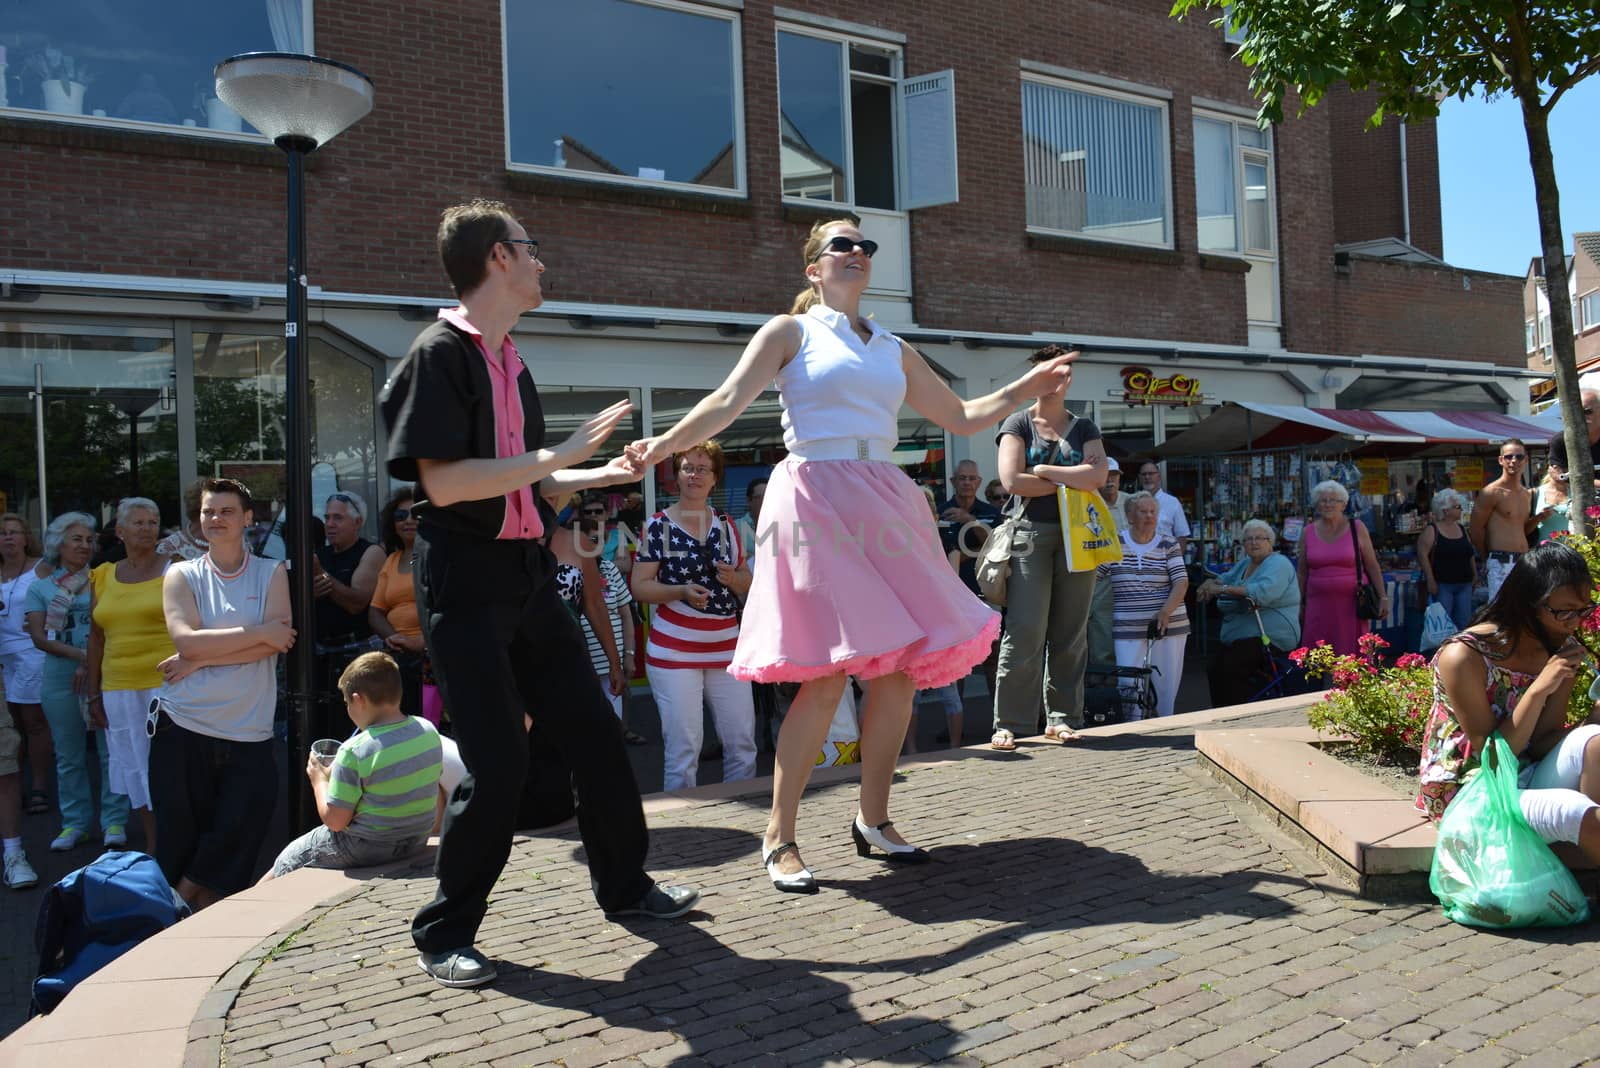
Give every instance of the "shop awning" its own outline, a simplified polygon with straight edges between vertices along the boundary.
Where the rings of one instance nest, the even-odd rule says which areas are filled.
[[[1490,445],[1514,436],[1534,445],[1541,444],[1559,428],[1559,420],[1544,415],[1516,416],[1484,411],[1368,411],[1315,408],[1247,402],[1227,402],[1208,417],[1154,450],[1156,456],[1202,455],[1256,448],[1275,448],[1321,444],[1337,438],[1355,444],[1395,444],[1421,447],[1449,444]]]

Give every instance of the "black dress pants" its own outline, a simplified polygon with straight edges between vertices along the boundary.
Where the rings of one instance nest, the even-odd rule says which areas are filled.
[[[455,739],[468,772],[446,807],[436,862],[438,895],[413,918],[413,939],[420,951],[437,953],[472,945],[486,910],[487,899],[508,858],[529,768],[529,739],[522,719],[526,710],[539,727],[538,737],[557,749],[576,791],[578,821],[596,899],[604,910],[631,906],[654,885],[644,870],[648,838],[639,792],[617,720],[591,664],[581,630],[554,591],[552,558],[544,547],[530,541],[495,541],[449,533],[424,525],[417,536],[413,574],[422,626],[437,684],[451,713]]]
[[[1267,654],[1258,636],[1223,644],[1219,642],[1208,663],[1208,677],[1212,708],[1220,708],[1251,701],[1266,684],[1263,669],[1268,666]]]

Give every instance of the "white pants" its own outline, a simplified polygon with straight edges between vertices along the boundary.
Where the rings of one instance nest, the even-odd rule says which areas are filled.
[[[1151,652],[1150,667],[1158,670],[1152,675],[1157,701],[1157,715],[1172,716],[1181,679],[1187,638],[1187,634],[1165,637],[1155,641]],[[1128,639],[1116,638],[1114,642],[1116,662],[1121,667],[1143,667],[1146,641],[1142,639]],[[1124,680],[1123,686],[1129,689],[1129,680]]]
[[[138,690],[103,690],[102,705],[108,724],[106,733],[109,755],[109,777],[111,789],[128,797],[131,808],[149,809],[151,805],[148,770],[150,743],[147,722],[151,703],[159,694],[159,688]]]
[[[1600,725],[1581,725],[1568,731],[1560,744],[1536,763],[1523,769],[1519,776],[1519,802],[1526,820],[1546,842],[1562,841],[1577,844],[1584,815],[1597,803],[1577,789],[1583,767],[1585,749],[1589,741],[1600,736]]]
[[[1515,558],[1508,560],[1492,555],[1485,561],[1486,587],[1489,601],[1495,598],[1501,586],[1515,564]]]
[[[756,765],[753,692],[749,683],[734,678],[724,669],[664,668],[646,663],[646,673],[660,717],[664,747],[664,769],[663,790],[670,791],[697,785],[697,771],[703,740],[703,704],[710,704],[713,721],[723,748],[723,781],[729,782],[754,778]]]

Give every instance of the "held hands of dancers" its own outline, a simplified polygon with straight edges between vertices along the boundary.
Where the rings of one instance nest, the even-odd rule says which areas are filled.
[[[633,461],[640,472],[672,457],[674,451],[668,441],[666,434],[635,440],[624,449],[624,456]]]

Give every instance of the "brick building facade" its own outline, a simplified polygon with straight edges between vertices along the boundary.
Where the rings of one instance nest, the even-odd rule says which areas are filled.
[[[1245,72],[1216,26],[1170,20],[1162,0],[1111,0],[1062,5],[886,0],[868,9],[831,0],[390,0],[265,0],[221,0],[195,9],[192,54],[141,67],[141,28],[95,25],[85,0],[65,0],[0,33],[12,61],[0,132],[0,393],[9,398],[0,446],[21,460],[43,419],[48,455],[98,450],[166,508],[183,478],[227,469],[267,479],[281,453],[281,373],[283,158],[204,99],[210,63],[236,51],[309,50],[361,68],[376,83],[376,110],[311,159],[308,227],[319,484],[385,490],[373,394],[422,321],[450,297],[431,242],[439,208],[474,195],[506,199],[541,243],[549,302],[518,334],[559,428],[621,394],[638,402],[632,434],[660,425],[721,380],[753,326],[785,307],[802,282],[798,251],[810,222],[852,211],[881,243],[870,310],[921,348],[964,394],[1013,378],[1029,348],[1057,339],[1085,348],[1076,390],[1124,453],[1162,442],[1226,398],[1321,406],[1526,408],[1525,365],[1515,346],[1518,280],[1455,269],[1441,261],[1437,150],[1431,124],[1406,127],[1404,199],[1398,127],[1363,134],[1361,98],[1346,95],[1266,133],[1255,131]],[[1202,379],[1201,405],[1160,411],[1121,403],[1121,369],[1133,362]],[[100,57],[101,76],[66,104],[17,71],[51,47]],[[778,438],[774,402],[765,398],[729,432],[752,464],[770,456]],[[51,509],[100,504],[115,488],[55,460]],[[952,440],[907,409],[902,446],[988,460],[991,442]],[[954,178],[956,199],[906,210],[907,194]],[[41,488],[19,461],[7,498],[33,500]],[[189,74],[198,88],[193,110],[181,110]],[[46,403],[32,411],[36,367]]]

